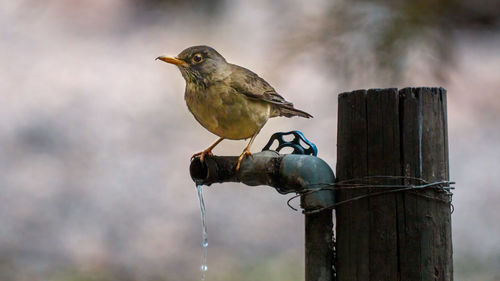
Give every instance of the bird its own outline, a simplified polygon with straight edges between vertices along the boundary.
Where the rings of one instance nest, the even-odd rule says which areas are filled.
[[[254,140],[269,118],[284,116],[289,117],[297,116],[307,118],[313,118],[311,114],[295,108],[293,104],[281,96],[270,84],[253,72],[243,67],[227,62],[225,58],[213,48],[205,45],[187,47],[175,57],[165,56],[160,56],[155,59],[177,66],[186,82],[184,98],[189,110],[197,121],[206,129],[220,138],[206,149],[193,155],[192,159],[199,156],[202,163],[206,155],[213,156],[212,151],[223,139],[238,140],[251,138],[248,144],[238,158],[235,170],[239,170],[243,159],[247,156],[251,156],[250,148]]]

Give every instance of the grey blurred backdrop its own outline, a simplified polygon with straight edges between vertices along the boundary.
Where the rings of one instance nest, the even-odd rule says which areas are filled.
[[[338,93],[361,88],[419,86],[444,86],[448,91],[448,108],[451,179],[457,182],[454,198],[453,239],[456,280],[500,280],[500,191],[497,177],[500,166],[500,78],[500,4],[497,0],[351,1],[308,1],[94,0],[22,0],[0,2],[0,280],[199,280],[201,247],[200,213],[195,188],[188,174],[189,157],[217,139],[195,122],[183,101],[184,82],[176,67],[153,60],[160,55],[175,55],[189,45],[206,44],[216,48],[229,61],[251,69],[263,77],[296,106],[314,115],[312,120],[282,118],[270,120],[255,142],[252,151],[258,151],[275,131],[302,130],[319,148],[319,155],[334,168],[336,156],[336,102]],[[303,280],[303,216],[285,206],[287,197],[265,187],[249,188],[234,183],[205,188],[208,217],[209,248],[207,280]],[[213,151],[217,154],[238,155],[246,143],[240,141],[225,141]]]

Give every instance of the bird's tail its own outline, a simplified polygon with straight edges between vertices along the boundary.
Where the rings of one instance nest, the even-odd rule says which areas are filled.
[[[290,118],[291,117],[298,116],[306,118],[312,118],[313,116],[306,112],[295,108],[294,108],[292,104],[291,106],[280,106],[279,109],[279,116],[282,116]]]

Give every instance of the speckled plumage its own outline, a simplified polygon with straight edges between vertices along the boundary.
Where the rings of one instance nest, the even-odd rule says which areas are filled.
[[[190,111],[201,125],[211,132],[221,137],[229,139],[246,139],[251,137],[261,129],[271,115],[271,107],[268,103],[255,99],[250,99],[243,95],[239,94],[232,88],[224,86],[224,82],[215,82],[207,88],[202,91],[197,90],[198,87],[191,84],[186,85],[185,100]]]

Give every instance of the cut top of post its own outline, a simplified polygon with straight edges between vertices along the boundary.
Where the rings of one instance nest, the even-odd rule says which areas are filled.
[[[428,182],[449,179],[446,98],[446,90],[442,88],[406,88],[399,90],[395,88],[360,90],[339,94],[338,131],[338,160],[337,176],[338,180],[353,179],[353,176],[361,177],[382,175],[420,178]]]
[[[381,280],[452,280],[452,259],[450,211],[450,194],[438,188],[407,189],[403,192],[381,192],[395,190],[392,186],[413,186],[449,180],[446,95],[446,90],[442,88],[406,88],[400,89],[381,89],[359,90],[339,95],[336,181],[336,202],[349,202],[336,207],[337,229],[337,272],[339,281],[352,280],[360,281]]]

